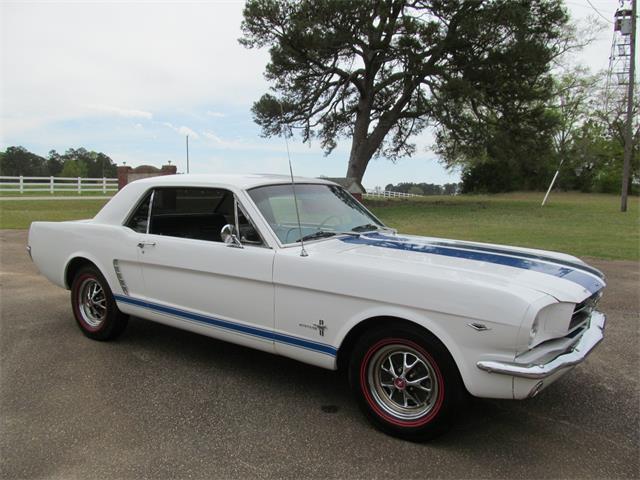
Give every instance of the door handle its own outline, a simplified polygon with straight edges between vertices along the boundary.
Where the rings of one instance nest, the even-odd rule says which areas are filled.
[[[154,242],[148,242],[142,241],[138,243],[137,246],[142,249],[145,247],[152,247],[156,245],[156,243]]]

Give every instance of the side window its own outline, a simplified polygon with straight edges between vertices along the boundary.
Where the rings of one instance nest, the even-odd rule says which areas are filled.
[[[151,219],[149,233],[168,236],[221,242],[220,230],[228,223],[233,223],[234,216],[232,208],[228,205],[233,205],[233,194],[227,190],[202,188],[160,188],[155,190],[151,214]]]
[[[149,192],[138,206],[131,216],[126,224],[126,226],[130,228],[139,233],[146,233],[147,231],[148,216],[149,212],[149,207],[151,196],[151,192]]]
[[[157,188],[154,194],[151,210],[149,233],[160,235],[218,242],[222,242],[221,233],[222,228],[228,224],[235,225],[235,198],[232,192],[223,189],[201,188]],[[238,224],[240,231],[239,237],[244,244],[263,245],[261,238],[250,221],[243,213],[241,209],[238,209]]]

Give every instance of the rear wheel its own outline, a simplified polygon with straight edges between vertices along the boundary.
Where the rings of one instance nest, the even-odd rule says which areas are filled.
[[[113,339],[120,335],[126,327],[128,322],[128,316],[119,311],[112,293],[107,282],[98,269],[92,266],[87,266],[80,269],[76,274],[72,283],[71,294],[71,303],[76,321],[83,333],[88,337],[95,340],[108,340]]]
[[[448,429],[462,395],[462,386],[459,374],[451,356],[439,340],[424,330],[408,325],[379,328],[364,335],[355,346],[349,368],[350,383],[359,405],[367,417],[377,428],[391,435],[414,441],[424,441],[439,435]]]

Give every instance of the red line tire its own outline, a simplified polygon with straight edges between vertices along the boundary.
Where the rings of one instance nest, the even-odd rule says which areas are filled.
[[[349,364],[349,381],[359,406],[371,423],[380,430],[390,435],[412,441],[426,441],[443,433],[449,429],[463,395],[463,386],[457,367],[445,346],[434,336],[425,330],[408,324],[378,327],[362,336],[355,345]]]
[[[96,267],[88,265],[80,269],[74,277],[71,288],[71,304],[75,319],[83,334],[89,338],[96,340],[103,341],[115,339],[124,331],[128,323],[128,316],[119,311],[111,290],[105,278]]]

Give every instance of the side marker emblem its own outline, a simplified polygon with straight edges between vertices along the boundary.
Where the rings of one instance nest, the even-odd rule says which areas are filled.
[[[320,319],[317,324],[313,324],[313,326],[317,328],[319,332],[320,336],[324,336],[324,333],[327,328],[324,323],[324,320]]]
[[[325,324],[324,320],[320,319],[318,323],[308,324],[304,324],[300,323],[299,326],[305,328],[317,331],[318,332],[320,336],[324,336],[325,332],[328,328]]]
[[[490,328],[485,325],[481,323],[475,322],[471,323],[469,323],[468,326],[475,330],[479,332],[490,330]]]

